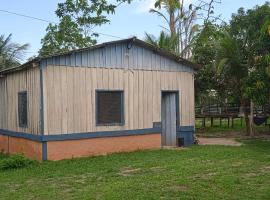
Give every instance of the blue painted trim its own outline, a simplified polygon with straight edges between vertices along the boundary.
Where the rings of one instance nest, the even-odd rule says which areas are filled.
[[[35,141],[42,141],[42,137],[41,135],[37,135],[26,133],[12,131],[0,129],[0,135],[4,135],[14,137],[23,138]]]
[[[0,129],[0,135],[4,135],[14,137],[23,138],[31,140],[40,142],[57,141],[73,140],[88,139],[94,138],[115,137],[127,136],[138,135],[157,134],[161,134],[161,127],[153,127],[155,128],[140,129],[130,130],[108,131],[93,132],[81,133],[64,134],[50,135],[36,135],[27,133],[17,132],[6,130]],[[194,126],[181,126],[177,131],[179,134],[187,132],[188,133],[194,133]]]
[[[183,145],[186,147],[190,146],[194,144],[194,133],[195,129],[194,126],[181,126],[183,127],[179,127],[177,131],[177,139],[183,139]]]
[[[112,131],[105,131],[89,133],[79,133],[60,135],[52,135],[44,136],[44,141],[54,141],[73,140],[88,139],[95,138],[114,137],[126,136],[139,135],[143,135],[159,133],[161,132],[161,129],[159,128],[150,128],[148,129],[144,129],[130,130]]]
[[[103,131],[97,132],[77,133],[67,134],[47,135],[33,135],[33,134],[17,132],[0,129],[0,135],[4,135],[14,137],[23,138],[35,141],[43,142],[52,141],[76,140],[85,139],[111,137],[129,136],[136,135],[143,135],[160,133],[162,129],[158,128],[149,128],[147,129],[126,130],[114,131]]]
[[[195,130],[194,126],[181,126],[179,127],[178,127],[177,131],[184,132],[188,132],[193,131],[194,132]]]
[[[42,160],[45,161],[47,160],[47,142],[42,142]]]

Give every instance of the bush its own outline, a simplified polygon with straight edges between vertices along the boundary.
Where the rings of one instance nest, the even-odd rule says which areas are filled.
[[[32,160],[28,159],[24,156],[21,154],[14,154],[16,155],[11,155],[7,157],[0,161],[0,170],[2,170],[17,169],[22,168],[30,166],[37,164],[37,161]]]
[[[5,152],[1,150],[0,153],[0,160],[6,158],[7,157],[6,153],[3,153]]]

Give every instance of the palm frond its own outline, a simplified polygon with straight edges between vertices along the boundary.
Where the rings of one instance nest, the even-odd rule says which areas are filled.
[[[6,37],[4,35],[0,35],[0,66],[1,70],[3,68],[13,67],[16,66],[20,64],[20,62],[24,56],[25,52],[29,47],[29,45],[27,44],[20,45],[16,43],[11,42],[12,36],[11,34]]]
[[[145,34],[145,40],[146,42],[155,46],[158,46],[157,41],[157,40],[154,35],[153,35],[146,33]]]
[[[154,9],[150,9],[149,12],[151,13],[155,13],[159,16],[162,17],[169,25],[169,19],[167,19],[167,18],[163,13],[159,11]]]

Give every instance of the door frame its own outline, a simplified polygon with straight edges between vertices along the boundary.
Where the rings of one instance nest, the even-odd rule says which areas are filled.
[[[180,107],[179,92],[180,94],[179,90],[161,90],[161,102],[160,100],[161,104],[160,108],[161,114],[161,126],[162,124],[162,102],[163,94],[170,93],[174,93],[176,97],[176,101],[175,99],[176,105],[176,131],[178,131],[180,127]],[[162,141],[161,142],[162,144]]]
[[[177,128],[181,127],[180,126],[180,103],[179,94],[180,94],[179,90],[161,90],[161,106],[160,108],[162,112],[162,99],[163,93],[175,93],[176,95],[176,114],[177,126],[178,126]]]

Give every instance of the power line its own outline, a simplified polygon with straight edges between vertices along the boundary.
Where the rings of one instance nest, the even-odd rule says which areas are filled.
[[[52,23],[57,24],[54,22],[50,21],[36,17],[31,16],[18,13],[5,10],[0,9],[0,12],[5,12],[6,13],[15,15],[23,17],[32,19],[42,21],[48,23]]]
[[[124,39],[121,37],[112,35],[98,32],[92,32],[100,35],[102,35],[115,38],[120,39]]]
[[[13,12],[5,10],[0,9],[0,12],[2,12],[15,15],[18,16],[27,18],[40,21],[48,23],[57,24],[56,22],[51,21],[44,19],[40,18],[27,15],[15,12]],[[101,35],[105,36],[110,37],[121,39],[124,39],[118,36],[113,35],[99,32],[91,31],[92,33]]]

